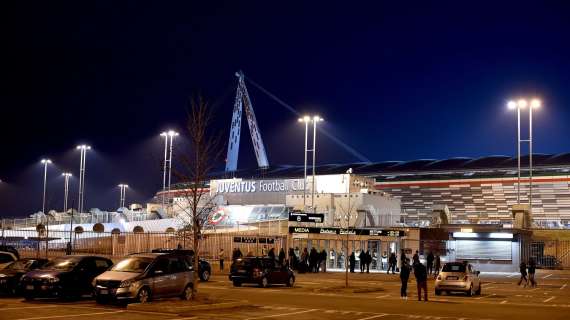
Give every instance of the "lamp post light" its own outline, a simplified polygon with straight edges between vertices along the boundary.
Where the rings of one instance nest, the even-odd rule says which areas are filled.
[[[518,170],[517,193],[517,204],[520,204],[520,195],[521,173],[521,143],[525,142],[529,143],[529,193],[528,197],[529,203],[529,207],[532,214],[532,189],[533,185],[532,181],[533,171],[533,124],[532,120],[533,116],[533,110],[541,108],[542,102],[538,99],[534,98],[529,102],[525,99],[520,99],[517,101],[512,100],[508,102],[507,107],[512,110],[517,110],[517,156]],[[520,117],[521,111],[529,107],[529,130],[528,139],[521,139],[521,128]]]
[[[306,207],[306,191],[307,169],[307,153],[310,152],[312,153],[312,185],[311,206],[316,213],[316,208],[314,204],[315,188],[315,176],[316,154],[316,137],[317,123],[325,120],[317,115],[310,117],[308,115],[298,119],[298,123],[299,122],[305,123],[305,136],[304,169],[304,180],[303,207],[304,211]],[[309,123],[313,123],[313,140],[312,149],[308,149],[308,127]]]
[[[64,178],[64,203],[63,212],[67,212],[68,208],[68,203],[69,185],[69,180],[72,175],[71,173],[65,172],[66,173],[62,173],[62,175]]]
[[[42,213],[45,214],[46,214],[46,201],[47,181],[47,166],[52,163],[52,161],[48,159],[42,159],[41,162],[44,166],[44,170],[43,189],[42,208]]]
[[[80,159],[80,163],[79,186],[79,190],[78,211],[80,215],[83,211],[84,207],[84,192],[85,182],[86,160],[86,152],[91,149],[91,147],[87,145],[80,145],[75,148],[80,151],[81,154]]]
[[[312,120],[313,124],[313,157],[312,178],[312,203],[313,211],[316,212],[316,208],[314,203],[315,191],[316,187],[315,186],[315,176],[316,154],[316,137],[317,123],[323,121],[324,121],[324,119],[318,116],[314,116]]]
[[[306,195],[307,173],[307,168],[308,138],[308,126],[311,121],[311,119],[308,115],[298,119],[298,122],[301,122],[305,124],[305,138],[304,143],[305,141],[304,148],[304,172],[303,191],[303,211],[305,211],[306,207]]]
[[[164,154],[163,173],[163,190],[162,201],[163,209],[165,206],[165,201],[166,193],[165,195],[166,190],[170,191],[171,181],[172,162],[173,146],[173,142],[174,138],[180,134],[172,130],[161,132],[160,136],[165,138]],[[167,178],[167,171],[168,173],[168,181]]]
[[[125,207],[126,193],[126,189],[130,187],[126,184],[119,184],[118,186],[120,189],[120,208]]]

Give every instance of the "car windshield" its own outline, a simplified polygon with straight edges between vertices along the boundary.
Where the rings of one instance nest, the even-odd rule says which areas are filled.
[[[35,262],[32,260],[19,260],[12,263],[5,268],[7,270],[29,270],[33,264]]]
[[[111,271],[141,273],[145,271],[148,266],[152,263],[153,259],[144,257],[130,257],[120,261],[111,268]]]
[[[57,258],[51,261],[50,261],[45,265],[43,269],[57,270],[62,271],[69,271],[71,270],[79,263],[80,259],[76,258]]]
[[[445,264],[442,270],[444,272],[465,272],[466,268],[467,267],[463,264]]]

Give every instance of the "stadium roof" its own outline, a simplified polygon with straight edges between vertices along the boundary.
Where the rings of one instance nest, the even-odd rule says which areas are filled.
[[[477,158],[459,157],[444,159],[422,159],[407,161],[361,162],[353,163],[327,164],[316,166],[316,174],[341,174],[352,168],[354,174],[359,174],[374,177],[380,177],[405,175],[412,177],[420,175],[425,176],[436,176],[440,179],[447,176],[452,177],[462,176],[467,177],[495,175],[499,172],[503,175],[510,176],[517,167],[517,158],[504,155],[493,155]],[[249,178],[280,178],[303,177],[303,165],[282,165],[280,166],[271,166],[265,169],[251,169],[239,170],[232,174],[224,173],[214,174],[216,178],[232,177]],[[552,154],[535,154],[533,156],[533,166],[537,172],[544,171],[552,172],[559,169],[568,174],[570,167],[570,153]],[[521,156],[521,166],[528,167],[529,161],[529,155]],[[311,175],[312,169],[309,165],[307,174]]]

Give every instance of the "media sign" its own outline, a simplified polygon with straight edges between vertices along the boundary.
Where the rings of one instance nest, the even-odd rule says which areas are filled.
[[[330,228],[304,227],[289,227],[289,233],[314,234],[328,234],[347,235],[345,234],[354,235],[379,236],[400,237],[405,236],[405,232],[402,230],[396,230],[374,229],[352,229]]]

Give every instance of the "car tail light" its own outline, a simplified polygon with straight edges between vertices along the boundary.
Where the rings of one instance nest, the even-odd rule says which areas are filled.
[[[441,275],[438,275],[437,278],[438,281],[441,281],[442,279]]]
[[[463,277],[463,281],[468,281],[468,276],[467,275]]]

